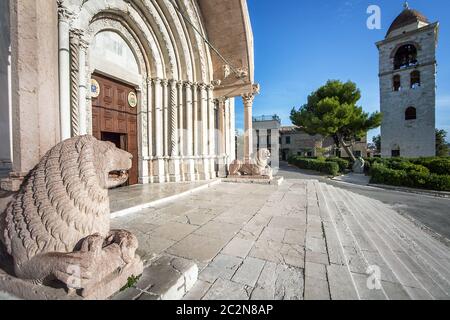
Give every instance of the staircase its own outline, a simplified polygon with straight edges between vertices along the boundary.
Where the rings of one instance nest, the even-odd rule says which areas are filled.
[[[380,299],[399,300],[410,299],[419,300],[450,299],[450,248],[436,240],[382,202],[343,190],[327,184],[314,181],[316,189],[329,254],[330,264],[328,271],[331,299],[361,299],[365,300]]]

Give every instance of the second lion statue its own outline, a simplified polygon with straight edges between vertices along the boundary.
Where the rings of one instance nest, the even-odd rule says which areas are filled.
[[[82,289],[97,283],[110,274],[140,259],[135,253],[138,246],[137,238],[128,231],[120,230],[110,230],[110,215],[108,189],[124,184],[128,178],[127,172],[131,167],[132,155],[115,147],[112,143],[100,141],[91,136],[80,136],[62,142],[50,150],[27,176],[19,192],[10,203],[4,214],[0,216],[0,237],[14,263],[15,275],[19,278],[43,284],[57,279],[71,289],[74,273],[78,275],[80,280],[76,288]]]
[[[231,177],[236,176],[243,176],[264,177],[269,179],[273,179],[273,173],[272,169],[269,165],[269,161],[271,154],[268,149],[262,148],[257,153],[253,163],[245,163],[236,159],[230,166],[229,171]]]

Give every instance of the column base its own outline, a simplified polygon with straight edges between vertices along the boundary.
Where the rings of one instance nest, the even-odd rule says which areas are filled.
[[[167,181],[166,179],[165,170],[165,163],[164,158],[158,158],[153,160],[153,182],[156,183],[163,183]]]
[[[204,180],[208,180],[212,179],[209,177],[211,176],[209,168],[210,161],[208,157],[209,156],[204,156],[202,160],[203,164],[202,172],[200,176],[201,179]]]
[[[181,179],[180,168],[180,159],[178,158],[173,158],[169,159],[169,172],[170,174],[169,181],[174,182],[179,182],[183,179]]]
[[[195,169],[195,159],[192,157],[188,158],[185,158],[186,171],[185,176],[185,181],[190,182],[196,181],[198,180],[196,176]]]

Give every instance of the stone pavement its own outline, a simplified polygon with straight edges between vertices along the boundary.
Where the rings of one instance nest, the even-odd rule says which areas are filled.
[[[450,294],[450,250],[382,203],[314,180],[288,180],[281,186],[226,184],[215,185],[204,191],[181,198],[173,202],[114,219],[111,227],[128,229],[137,235],[141,245],[138,251],[145,261],[150,262],[162,255],[184,258],[196,262],[199,269],[199,280],[184,298],[193,300],[204,299],[370,299],[448,299]]]

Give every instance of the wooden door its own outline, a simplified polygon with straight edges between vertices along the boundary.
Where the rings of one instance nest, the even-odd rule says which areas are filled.
[[[113,142],[120,148],[127,151],[133,155],[132,168],[129,172],[129,176],[128,185],[133,185],[138,183],[138,166],[137,121],[137,106],[130,105],[129,98],[130,92],[136,94],[136,90],[131,86],[122,83],[99,74],[95,74],[92,78],[98,82],[99,86],[99,93],[98,97],[92,99],[92,110],[93,132],[94,137],[100,140]]]

